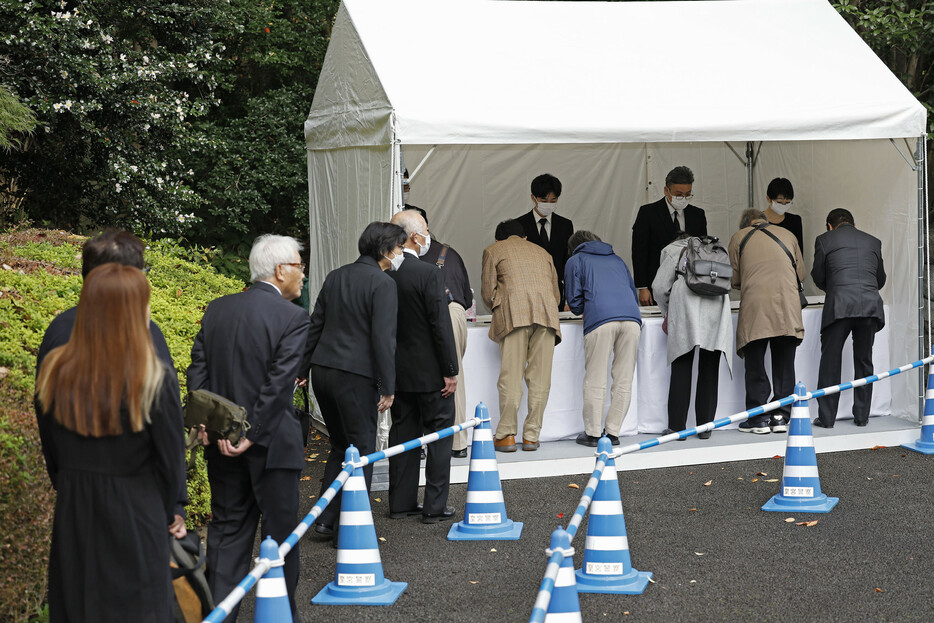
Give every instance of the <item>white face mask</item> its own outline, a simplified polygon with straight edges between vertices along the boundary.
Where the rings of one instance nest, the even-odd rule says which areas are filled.
[[[687,206],[689,202],[689,199],[685,197],[670,197],[669,202],[674,209],[678,211],[683,211]]]
[[[782,204],[776,201],[772,201],[770,205],[771,210],[778,215],[784,215],[791,207],[793,203]]]
[[[425,255],[429,251],[431,244],[431,238],[430,234],[423,236],[424,240],[424,245],[419,243],[419,247],[418,256],[421,257]]]
[[[404,260],[404,253],[390,257],[384,255],[384,258],[389,260],[391,265],[390,270],[393,271],[397,271],[401,265]]]
[[[537,203],[536,208],[539,214],[543,217],[549,217],[554,211],[556,207],[557,203]]]

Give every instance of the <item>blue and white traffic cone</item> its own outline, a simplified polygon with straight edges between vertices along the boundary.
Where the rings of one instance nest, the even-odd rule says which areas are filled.
[[[582,568],[576,571],[578,593],[642,594],[653,573],[638,571],[632,568],[620,491],[615,462],[611,455],[613,446],[607,436],[602,436],[598,443],[598,461],[601,454],[607,456],[605,466],[590,505]]]
[[[357,467],[343,487],[338,536],[337,564],[334,581],[330,583],[312,599],[312,604],[335,605],[392,605],[408,585],[404,582],[391,582],[384,577],[375,529],[362,467]],[[359,451],[352,445],[347,448],[345,455],[345,464],[358,462],[360,458]]]
[[[919,440],[902,444],[902,447],[924,454],[934,454],[934,365],[929,365],[929,373],[925,397],[924,410]],[[934,348],[931,353],[934,354]]]
[[[819,478],[808,401],[799,399],[793,403],[787,441],[781,493],[774,496],[761,508],[765,511],[786,512],[793,511],[815,513],[829,513],[838,502],[839,498],[829,497],[822,493]],[[804,383],[798,382],[795,387],[795,395],[799,397],[807,395]]]
[[[514,522],[507,517],[495,453],[489,414],[486,405],[481,402],[476,407],[475,416],[482,421],[474,430],[470,458],[470,462],[464,519],[452,526],[447,536],[448,540],[516,540],[520,538],[523,526],[522,522]]]
[[[571,546],[570,534],[560,527],[552,533],[550,548],[545,551],[549,557],[557,550],[563,550],[564,557],[560,566],[544,621],[544,623],[578,623],[582,621],[577,587],[575,580],[573,561],[574,550]]]
[[[270,570],[257,582],[254,616],[254,623],[292,623],[291,609],[283,569],[284,561],[279,557],[278,545],[275,540],[268,536],[261,544],[260,551],[260,557],[273,561]]]

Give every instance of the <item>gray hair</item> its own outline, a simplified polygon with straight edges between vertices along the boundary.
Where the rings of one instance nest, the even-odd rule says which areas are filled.
[[[573,255],[574,252],[578,246],[587,242],[594,241],[602,241],[598,236],[587,230],[578,230],[573,233],[569,239],[569,254]]]
[[[249,257],[249,263],[252,282],[271,278],[275,273],[276,266],[293,262],[295,254],[301,251],[303,247],[297,240],[291,237],[269,234],[260,235],[254,242]]]
[[[390,222],[403,228],[407,237],[411,236],[414,233],[422,234],[422,224],[424,220],[416,210],[407,209],[394,214]]]
[[[763,220],[761,221],[767,220],[766,214],[758,209],[747,209],[742,213],[739,228],[742,229],[751,226],[753,222]]]

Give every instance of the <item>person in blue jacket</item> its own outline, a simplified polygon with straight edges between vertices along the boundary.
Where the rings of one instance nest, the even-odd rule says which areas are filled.
[[[629,269],[623,260],[613,252],[612,246],[603,242],[594,233],[580,229],[569,238],[569,256],[565,269],[565,283],[567,303],[572,312],[583,316],[585,359],[585,374],[583,386],[583,410],[584,432],[575,439],[578,444],[594,447],[604,431],[614,445],[619,445],[619,432],[630,405],[633,375],[635,369],[642,324],[635,285]],[[605,405],[607,370],[611,354],[613,354],[611,400],[604,425],[603,420]]]

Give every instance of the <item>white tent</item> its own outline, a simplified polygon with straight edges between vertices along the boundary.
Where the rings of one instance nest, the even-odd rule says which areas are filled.
[[[400,172],[406,167],[412,176],[411,202],[427,210],[432,234],[455,247],[466,260],[473,287],[479,294],[480,256],[498,222],[530,210],[529,183],[536,174],[550,171],[565,183],[557,211],[612,244],[619,255],[630,261],[631,228],[638,206],[659,198],[666,171],[681,163],[695,171],[694,203],[706,209],[709,232],[727,240],[736,229],[740,212],[752,203],[762,208],[767,182],[775,176],[789,177],[796,187],[795,208],[805,222],[805,258],[812,258],[814,237],[824,231],[824,216],[834,207],[849,207],[860,227],[881,238],[889,279],[882,296],[890,308],[891,362],[901,364],[919,356],[920,255],[923,225],[925,110],[825,0],[747,0],[668,2],[516,2],[481,0],[343,0],[306,125],[310,206],[311,291],[315,293],[329,270],[356,258],[356,238],[368,222],[388,219],[401,205]],[[893,414],[917,414],[917,394],[906,377],[893,384]]]

